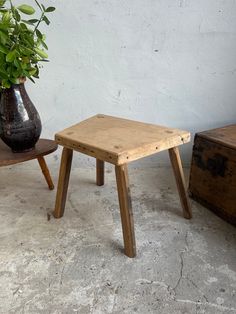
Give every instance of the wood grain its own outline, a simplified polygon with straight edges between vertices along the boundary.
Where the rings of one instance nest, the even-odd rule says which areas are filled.
[[[96,160],[96,184],[99,186],[103,186],[104,184],[104,161],[97,159]]]
[[[55,139],[57,143],[67,148],[76,150],[80,152],[107,162],[117,165],[122,165],[149,155],[186,143],[190,141],[190,133],[186,131],[155,125],[130,120],[104,115],[97,115],[79,123],[60,132],[55,135]]]
[[[234,149],[236,148],[236,124],[232,125],[231,125],[220,128],[218,128],[197,133],[197,135],[201,137],[219,144],[222,146]]]
[[[196,134],[194,142],[193,152],[190,175],[189,188],[190,196],[197,201],[214,212],[221,217],[230,223],[236,226],[236,146],[232,147],[234,133],[228,138],[232,139],[230,147],[219,142],[218,137],[219,131],[216,132],[216,140],[213,139],[213,131],[211,131],[211,135],[209,139],[201,133]]]
[[[37,158],[41,169],[44,176],[48,185],[49,189],[52,190],[54,189],[54,185],[52,180],[51,177],[50,173],[44,158],[43,156],[40,156]]]
[[[62,153],[60,169],[59,176],[57,191],[55,206],[54,215],[55,218],[59,218],[63,216],[66,202],[67,193],[69,181],[71,166],[73,154],[73,150],[67,148],[63,148],[63,152]]]
[[[13,153],[9,147],[0,140],[0,167],[2,166],[6,166],[15,164],[38,158],[38,157],[47,155],[57,150],[58,145],[57,145],[55,141],[46,139],[40,139],[36,144],[35,149],[32,150],[27,152],[19,153]]]
[[[191,219],[192,217],[192,213],[191,208],[188,197],[186,192],[186,188],[184,175],[180,156],[178,147],[174,147],[170,149],[169,150],[169,154],[171,162],[175,177],[178,190],[181,203],[183,210],[183,216],[187,219]]]
[[[123,165],[119,166],[115,166],[117,185],[118,194],[120,207],[120,212],[122,225],[124,244],[125,248],[124,250],[126,255],[131,258],[136,256],[136,247],[135,240],[134,225],[133,218],[132,205],[130,191],[129,182],[128,178],[127,165]]]

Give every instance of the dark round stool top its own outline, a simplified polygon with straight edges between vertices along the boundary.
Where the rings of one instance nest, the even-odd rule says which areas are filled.
[[[55,141],[46,139],[39,139],[39,140],[36,144],[35,149],[32,150],[27,152],[17,153],[13,153],[9,147],[1,140],[0,141],[0,167],[14,164],[30,160],[35,159],[39,157],[47,155],[57,150],[58,145],[57,145]]]

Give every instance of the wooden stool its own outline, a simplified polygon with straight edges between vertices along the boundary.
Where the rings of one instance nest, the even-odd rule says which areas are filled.
[[[5,166],[16,164],[22,162],[29,161],[27,160],[37,159],[47,183],[50,190],[54,190],[54,185],[51,178],[50,173],[46,164],[45,160],[43,156],[47,155],[55,151],[58,147],[55,141],[50,140],[46,139],[40,139],[36,144],[35,149],[32,150],[27,152],[19,153],[13,153],[9,147],[0,140],[0,167]]]
[[[96,158],[97,162],[97,185],[104,185],[104,161],[114,164],[115,168],[120,209],[123,233],[125,252],[126,256],[133,257],[136,255],[136,249],[132,209],[127,167],[127,163],[158,152],[168,149],[178,188],[180,198],[183,209],[184,218],[191,219],[191,211],[186,192],[184,178],[178,146],[190,141],[190,133],[185,131],[118,118],[99,114],[80,123],[66,129],[56,134],[55,138],[58,144],[64,146],[62,154],[58,186],[55,207],[54,216],[57,218],[63,217],[70,174],[73,150],[75,150]]]

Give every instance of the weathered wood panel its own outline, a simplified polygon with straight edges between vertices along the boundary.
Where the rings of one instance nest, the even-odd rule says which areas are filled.
[[[210,141],[206,135],[202,136],[202,133],[196,134],[194,142],[192,161],[190,176],[189,188],[190,196],[205,206],[213,211],[218,215],[232,224],[236,225],[236,144],[234,149],[224,145],[224,142],[219,142],[219,137],[217,137],[217,141],[214,141],[214,134],[212,131],[211,134]],[[217,136],[221,132],[217,131]]]

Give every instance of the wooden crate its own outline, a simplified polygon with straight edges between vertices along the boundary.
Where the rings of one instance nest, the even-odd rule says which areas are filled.
[[[213,211],[219,216],[226,220],[231,224],[236,225],[236,124],[195,134],[189,185],[189,195],[194,199],[206,207]]]

